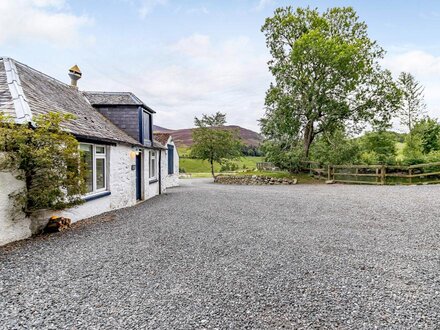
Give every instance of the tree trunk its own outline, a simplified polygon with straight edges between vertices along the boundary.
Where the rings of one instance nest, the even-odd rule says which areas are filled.
[[[307,160],[309,157],[309,155],[310,147],[313,141],[314,136],[313,121],[309,121],[306,125],[304,131],[304,142],[303,140],[304,146],[304,153]]]
[[[213,178],[215,178],[214,167],[214,165],[213,160],[210,160],[211,167],[211,171]]]

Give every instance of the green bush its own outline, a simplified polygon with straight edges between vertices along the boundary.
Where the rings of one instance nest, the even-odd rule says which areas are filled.
[[[377,131],[373,132],[369,132],[367,133],[359,139],[360,146],[362,151],[360,159],[362,163],[369,164],[379,164],[392,165],[396,163],[396,157],[397,153],[396,146],[396,136],[390,132],[386,131]]]
[[[0,170],[17,170],[17,178],[25,182],[25,190],[13,197],[22,205],[24,211],[28,214],[41,209],[64,209],[84,202],[81,197],[87,190],[85,181],[87,174],[86,166],[80,154],[79,145],[74,136],[61,129],[61,125],[66,121],[74,119],[72,115],[49,113],[34,117],[35,129],[29,125],[17,125],[0,114],[0,152],[4,152],[5,156],[0,164]]]
[[[266,156],[266,161],[271,162],[276,166],[281,169],[287,170],[292,173],[300,171],[302,167],[302,163],[305,159],[304,151],[301,145],[297,144],[291,145],[288,143],[283,143],[272,141],[267,141],[263,144],[262,149]]]
[[[355,164],[359,162],[360,146],[357,140],[349,138],[341,129],[331,134],[322,136],[316,140],[311,149],[311,159],[320,163],[337,165],[344,164]]]
[[[427,154],[433,151],[440,150],[440,126],[436,119],[426,118],[415,124],[410,134],[410,136],[414,137],[419,139],[420,143],[420,149],[423,154]]]
[[[419,135],[408,134],[405,140],[405,145],[403,149],[403,154],[404,158],[402,163],[406,165],[411,165],[420,164],[425,162],[425,156],[422,151],[423,149],[422,144],[422,140]]]

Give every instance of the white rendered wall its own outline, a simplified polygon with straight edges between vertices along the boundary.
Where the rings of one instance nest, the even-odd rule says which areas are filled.
[[[168,174],[168,150],[164,152],[162,165],[163,183],[164,187],[167,188],[178,186],[179,186],[179,157],[177,149],[171,137],[170,137],[167,144],[170,144],[174,146],[174,173],[171,175]]]
[[[132,165],[135,165],[135,159],[130,157],[132,149],[130,146],[120,145],[116,146],[112,146],[108,148],[108,184],[110,195],[86,202],[79,206],[62,211],[44,211],[36,213],[32,221],[25,217],[24,213],[19,210],[14,210],[12,201],[8,195],[24,187],[24,182],[18,180],[10,173],[4,172],[0,172],[0,246],[10,242],[30,237],[32,233],[37,232],[43,228],[50,216],[55,215],[67,217],[74,222],[117,209],[132,206],[136,203],[136,171],[132,169]]]
[[[132,165],[135,165],[135,160],[130,155],[133,148],[123,145],[109,147],[109,156],[108,161],[109,165],[108,184],[111,195],[86,202],[79,206],[57,213],[59,215],[70,218],[74,222],[94,216],[108,211],[131,206],[136,204],[136,171],[132,169]]]
[[[12,173],[8,172],[0,172],[0,246],[14,241],[24,239],[30,237],[32,233],[30,229],[31,222],[29,218],[26,218],[23,212],[18,208],[14,208],[14,205],[9,196],[9,194],[18,192],[25,187],[24,182],[16,179]]]

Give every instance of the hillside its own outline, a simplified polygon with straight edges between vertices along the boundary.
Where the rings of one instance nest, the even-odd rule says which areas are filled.
[[[186,146],[187,147],[191,147],[193,143],[192,138],[192,132],[194,128],[188,129],[171,130],[169,129],[154,125],[152,129],[156,132],[162,132],[171,133],[175,142],[178,147]],[[243,128],[239,126],[234,125],[224,126],[230,130],[239,129],[239,134],[245,145],[250,146],[259,146],[262,140],[261,136],[257,133],[251,130]]]

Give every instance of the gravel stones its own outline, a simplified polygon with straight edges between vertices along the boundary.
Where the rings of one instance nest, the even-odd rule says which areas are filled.
[[[386,186],[380,187],[335,185],[257,186],[214,185],[208,180],[182,180],[182,187],[170,189],[166,195],[159,196],[133,207],[113,212],[111,221],[95,222],[67,231],[27,241],[14,248],[0,249],[0,329],[272,329],[276,328],[403,329],[436,329],[440,323],[440,186]]]

